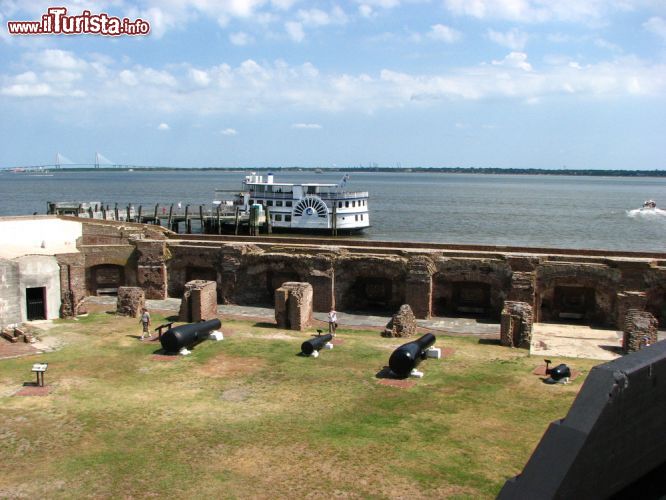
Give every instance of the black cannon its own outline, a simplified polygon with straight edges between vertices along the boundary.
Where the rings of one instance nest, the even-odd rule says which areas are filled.
[[[421,361],[427,357],[426,350],[435,343],[436,337],[431,333],[427,333],[418,339],[402,345],[395,350],[390,357],[389,362],[390,369],[399,377],[407,377],[411,372]]]
[[[312,338],[302,343],[301,348],[302,353],[307,356],[311,355],[314,351],[318,351],[322,349],[328,341],[329,342],[333,337],[332,334],[327,334],[325,335],[320,335]]]
[[[546,367],[545,373],[550,376],[550,377],[554,382],[558,382],[563,379],[571,377],[571,371],[569,367],[565,364],[560,364],[552,368],[548,367],[552,361],[548,359],[545,359]]]
[[[207,320],[195,323],[186,324],[171,328],[161,335],[160,340],[163,349],[168,352],[178,352],[183,348],[188,347],[205,340],[209,333],[221,327],[221,321],[218,319]]]

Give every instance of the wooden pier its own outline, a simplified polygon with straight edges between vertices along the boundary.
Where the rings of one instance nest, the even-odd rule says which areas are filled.
[[[238,206],[218,205],[214,207],[209,207],[202,205],[182,205],[181,203],[159,204],[148,206],[131,204],[124,206],[105,204],[101,202],[76,203],[70,202],[47,202],[47,215],[65,215],[91,219],[132,222],[158,225],[182,234],[192,234],[194,225],[195,232],[205,234],[242,233],[258,234],[262,226],[266,225],[266,231],[270,232],[270,225],[251,219],[249,215],[240,212]]]

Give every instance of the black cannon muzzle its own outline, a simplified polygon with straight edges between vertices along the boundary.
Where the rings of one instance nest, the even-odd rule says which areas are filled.
[[[164,350],[168,352],[178,352],[183,348],[191,346],[205,339],[209,333],[221,327],[221,322],[218,318],[211,320],[177,326],[168,330],[161,336],[160,341]]]
[[[317,336],[302,343],[301,348],[302,353],[308,356],[312,354],[315,350],[318,351],[322,349],[328,341],[329,341],[333,338],[331,334],[327,334],[325,335]]]
[[[418,339],[402,345],[395,350],[390,357],[389,362],[390,369],[399,377],[404,378],[408,376],[411,372],[422,360],[426,358],[426,350],[435,343],[436,337],[431,333],[427,333]]]

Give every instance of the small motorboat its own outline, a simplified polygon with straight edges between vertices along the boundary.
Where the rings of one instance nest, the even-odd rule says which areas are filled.
[[[652,210],[656,209],[656,202],[653,200],[650,199],[645,201],[644,202],[643,206],[641,210]]]

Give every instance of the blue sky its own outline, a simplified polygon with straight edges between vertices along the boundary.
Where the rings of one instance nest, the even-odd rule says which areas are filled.
[[[76,163],[93,163],[96,151],[116,163],[140,165],[251,167],[299,166],[322,167],[369,165],[415,167],[423,166],[645,169],[666,169],[666,3],[661,0],[355,0],[339,1],[258,0],[172,0],[55,2],[0,0],[0,167],[54,163],[56,152]],[[148,21],[152,29],[148,36],[51,35],[19,36],[8,34],[7,21],[38,20],[54,5],[67,7],[70,15],[84,11]]]

